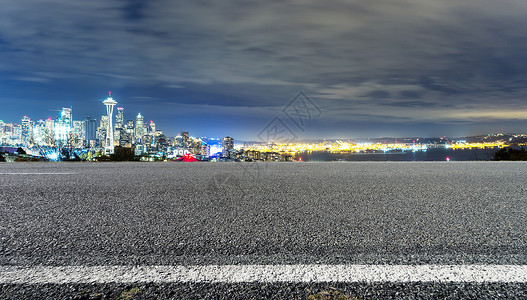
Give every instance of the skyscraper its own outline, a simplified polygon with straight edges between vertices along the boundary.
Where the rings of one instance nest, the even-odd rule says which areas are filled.
[[[144,133],[144,120],[143,116],[139,113],[136,118],[135,127],[135,140],[137,141],[141,141],[143,137]]]
[[[84,143],[84,129],[83,122],[81,121],[73,121],[72,132],[73,140],[73,144],[75,148],[79,148],[83,147]]]
[[[156,126],[154,122],[151,120],[150,123],[150,127],[149,125],[150,131],[153,135],[154,134],[156,130]]]
[[[44,120],[38,120],[34,126],[33,133],[33,138],[34,144],[38,145],[39,146],[48,146],[47,141],[48,141],[47,137],[47,133],[46,124]]]
[[[124,108],[122,107],[117,107],[117,112],[116,119],[115,128],[124,128]]]
[[[187,132],[181,132],[181,135],[182,147],[188,150],[190,148],[191,144],[190,138],[189,137],[189,133]]]
[[[134,126],[135,121],[133,120],[127,120],[126,122],[126,126],[125,130],[127,135],[127,138],[130,143],[133,143],[135,135],[135,124]]]
[[[91,141],[96,140],[96,120],[91,118],[90,116],[87,116],[85,120],[84,121],[84,137],[85,143],[86,145],[90,145]]]
[[[4,123],[4,135],[8,135],[10,136],[15,135],[14,124],[10,123]]]
[[[204,142],[202,144],[201,151],[201,155],[209,156],[210,154],[210,148],[208,144]]]
[[[56,146],[60,147],[71,146],[72,118],[72,112],[71,108],[63,108],[59,117],[54,127],[55,142]]]
[[[179,135],[175,137],[174,142],[174,146],[179,149],[183,149],[185,146],[183,138],[181,135]]]
[[[12,142],[16,144],[21,143],[21,126],[18,124],[12,124],[11,129],[12,127],[12,136],[11,138]]]
[[[222,156],[225,157],[231,157],[232,150],[234,149],[234,139],[231,137],[227,136],[222,139]]]
[[[71,127],[72,121],[72,109],[70,108],[62,108],[61,117],[60,117],[62,121],[69,123]]]
[[[106,131],[105,152],[111,154],[113,154],[114,150],[114,143],[113,122],[113,107],[118,103],[111,97],[111,93],[110,91],[107,99],[103,101],[103,103],[106,107],[108,119],[107,129]]]
[[[101,118],[99,127],[97,129],[97,138],[99,141],[99,146],[102,147],[106,147],[105,142],[106,142],[106,138],[108,123],[108,116],[106,115],[102,115]]]
[[[0,119],[0,144],[4,143],[3,142],[3,140],[5,133],[5,124],[2,119],[1,121]]]
[[[45,121],[46,131],[46,144],[50,146],[54,146],[55,144],[54,133],[55,121],[50,118],[49,118]]]
[[[16,140],[14,129],[14,124],[12,123],[3,123],[2,121],[3,127],[2,125],[3,131],[3,136],[1,140],[0,141],[3,144],[12,144],[12,143],[14,139]]]
[[[27,145],[31,143],[32,143],[33,133],[33,123],[29,117],[25,116],[22,118],[21,127],[21,142]]]

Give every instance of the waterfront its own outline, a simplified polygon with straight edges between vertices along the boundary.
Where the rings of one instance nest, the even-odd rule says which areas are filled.
[[[448,157],[450,161],[487,161],[493,159],[495,153],[500,148],[484,149],[459,149],[438,148],[434,149],[429,149],[425,151],[415,151],[376,153],[346,153],[324,152],[320,151],[297,153],[294,156],[295,160],[299,160],[300,157],[303,161],[390,161],[445,161]]]

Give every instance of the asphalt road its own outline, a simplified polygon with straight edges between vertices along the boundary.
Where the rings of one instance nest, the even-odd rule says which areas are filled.
[[[394,162],[342,163],[0,163],[0,268],[10,266],[116,266],[191,265],[288,265],[300,264],[445,265],[481,264],[488,265],[527,265],[527,162]],[[378,298],[496,297],[501,298],[527,297],[527,283],[402,283],[392,282],[370,283],[276,283],[260,282],[238,283],[176,283],[34,284],[0,284],[0,298],[118,298],[121,292],[136,287],[140,291],[131,298],[271,298],[302,299],[322,291],[340,293],[361,299]]]

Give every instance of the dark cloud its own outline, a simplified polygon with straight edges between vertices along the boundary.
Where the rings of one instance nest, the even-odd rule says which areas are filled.
[[[389,102],[382,104],[388,106],[401,107],[405,107],[409,108],[414,107],[432,107],[437,105],[434,103],[427,102],[421,101],[391,101],[393,102]]]
[[[441,122],[485,122],[485,118],[500,130],[514,130],[518,122],[515,112],[527,111],[523,103],[527,95],[527,3],[523,1],[503,0],[433,1],[429,0],[333,1],[296,0],[255,2],[227,1],[138,1],[108,0],[103,2],[52,0],[40,1],[18,0],[3,3],[0,12],[0,70],[3,80],[0,84],[0,102],[12,101],[0,119],[20,118],[27,106],[24,102],[39,98],[43,111],[58,103],[74,103],[79,111],[84,107],[83,101],[98,102],[110,88],[129,111],[148,111],[171,133],[184,129],[206,132],[209,124],[228,123],[238,118],[240,124],[232,134],[250,136],[261,124],[247,116],[262,115],[271,117],[300,90],[305,90],[325,109],[320,126],[329,132],[349,121],[354,112],[362,122],[373,124],[382,120],[405,132],[438,126],[438,130],[453,131]],[[199,114],[183,118],[189,122],[184,125],[172,118],[182,118],[182,109],[194,113],[199,111],[209,119],[205,119]],[[232,109],[228,122],[214,110]],[[78,114],[97,115],[92,104]],[[135,97],[153,97],[154,102],[138,101]],[[416,122],[423,126],[405,126],[403,122]],[[163,105],[168,108],[156,114],[156,108]]]
[[[421,98],[420,93],[416,92],[417,91],[408,90],[404,90],[399,93],[399,94],[401,98],[410,99],[419,99]]]
[[[146,6],[146,2],[141,0],[124,0],[123,3],[123,10],[125,19],[132,22],[136,22],[141,20],[145,15],[144,14],[144,9]]]
[[[386,91],[382,90],[375,90],[377,91],[368,92],[365,96],[365,97],[370,98],[377,99],[381,99],[390,98],[390,93]]]

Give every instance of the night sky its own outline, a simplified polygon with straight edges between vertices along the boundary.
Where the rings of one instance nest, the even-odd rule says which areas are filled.
[[[133,119],[139,112],[170,136],[186,130],[195,136],[221,137],[227,135],[240,139],[254,139],[276,117],[300,138],[342,138],[392,136],[459,136],[501,132],[527,132],[527,0],[474,0],[452,1],[425,0],[333,1],[171,1],[116,0],[94,1],[54,0],[0,0],[0,118],[7,122],[19,122],[25,114],[36,120],[56,116],[62,107],[72,107],[74,119],[81,120],[88,115],[98,119],[106,111],[102,103],[109,90],[125,111],[125,119]],[[301,121],[289,118],[283,110],[301,90],[309,97],[313,114]]]

